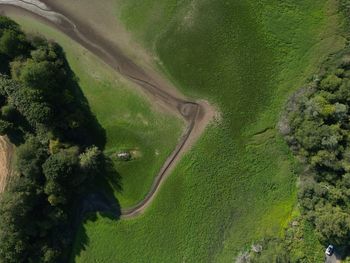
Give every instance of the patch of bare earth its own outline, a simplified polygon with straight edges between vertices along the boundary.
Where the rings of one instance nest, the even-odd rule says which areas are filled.
[[[6,137],[2,136],[0,136],[0,193],[4,191],[7,183],[11,174],[12,174],[11,168],[12,164],[12,159],[13,151],[14,147],[13,146]]]

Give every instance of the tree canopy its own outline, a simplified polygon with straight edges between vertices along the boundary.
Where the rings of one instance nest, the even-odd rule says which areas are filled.
[[[57,262],[61,260],[64,251],[71,243],[72,208],[79,193],[83,193],[88,183],[98,172],[103,159],[101,151],[93,144],[101,144],[103,134],[89,108],[80,91],[75,78],[69,67],[62,50],[56,43],[37,38],[28,39],[16,23],[5,17],[0,17],[0,134],[8,136],[17,147],[16,154],[16,169],[18,174],[11,179],[4,193],[0,194],[0,262],[18,263],[23,262]]]
[[[287,108],[287,117],[282,129],[286,140],[294,152],[306,166],[305,172],[301,178],[299,198],[305,217],[313,223],[320,240],[325,243],[332,243],[342,247],[350,245],[350,122],[350,53],[344,51],[341,56],[327,64],[315,81],[291,98]]]

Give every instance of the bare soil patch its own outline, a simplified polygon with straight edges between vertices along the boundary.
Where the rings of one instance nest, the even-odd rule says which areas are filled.
[[[12,167],[12,159],[14,147],[13,146],[6,137],[2,136],[0,136],[0,193],[4,191],[6,187],[6,185],[12,172],[11,165]]]

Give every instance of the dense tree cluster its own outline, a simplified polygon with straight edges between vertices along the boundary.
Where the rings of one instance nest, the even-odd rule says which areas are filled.
[[[291,148],[306,165],[306,170],[301,179],[299,198],[305,217],[313,223],[321,241],[342,246],[350,244],[350,110],[350,54],[343,54],[336,61],[329,64],[323,71],[320,77],[316,77],[312,84],[307,88],[300,91],[294,95],[288,105],[286,121],[281,126],[281,130]]]
[[[86,184],[101,169],[102,159],[100,150],[94,144],[102,142],[94,139],[99,137],[94,120],[78,88],[60,47],[56,44],[37,38],[28,40],[16,23],[4,17],[0,17],[0,134],[8,136],[17,146],[16,164],[18,175],[13,177],[7,186],[6,191],[0,195],[0,262],[58,262],[63,252],[71,242],[72,207],[76,196],[83,191]]]

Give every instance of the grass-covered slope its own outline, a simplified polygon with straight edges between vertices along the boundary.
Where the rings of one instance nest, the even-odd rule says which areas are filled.
[[[339,50],[344,44],[341,34],[341,18],[336,13],[335,1],[264,1],[184,1],[180,2],[151,0],[141,2],[119,0],[117,11],[120,18],[139,41],[158,56],[161,69],[187,94],[209,100],[218,106],[222,119],[211,126],[193,149],[185,157],[161,190],[158,196],[148,211],[137,219],[117,222],[101,218],[86,223],[80,231],[73,257],[78,262],[232,262],[239,251],[265,235],[278,236],[288,221],[295,202],[295,178],[288,149],[275,130],[281,108],[290,93],[301,85],[316,69],[319,64],[329,53]]]
[[[157,173],[167,157],[174,148],[181,133],[183,125],[181,121],[172,115],[154,107],[144,96],[129,83],[122,79],[109,68],[84,49],[59,32],[28,17],[11,16],[20,24],[25,31],[43,35],[48,38],[56,41],[63,47],[70,65],[77,77],[80,86],[87,99],[92,111],[101,125],[106,131],[106,139],[105,154],[114,161],[120,178],[110,178],[110,181],[116,192],[117,197],[122,207],[132,206],[142,199],[149,190],[154,177]],[[135,154],[135,159],[128,162],[120,161],[115,157],[116,153],[124,150],[132,150]],[[121,191],[115,184],[117,180],[121,185]]]

